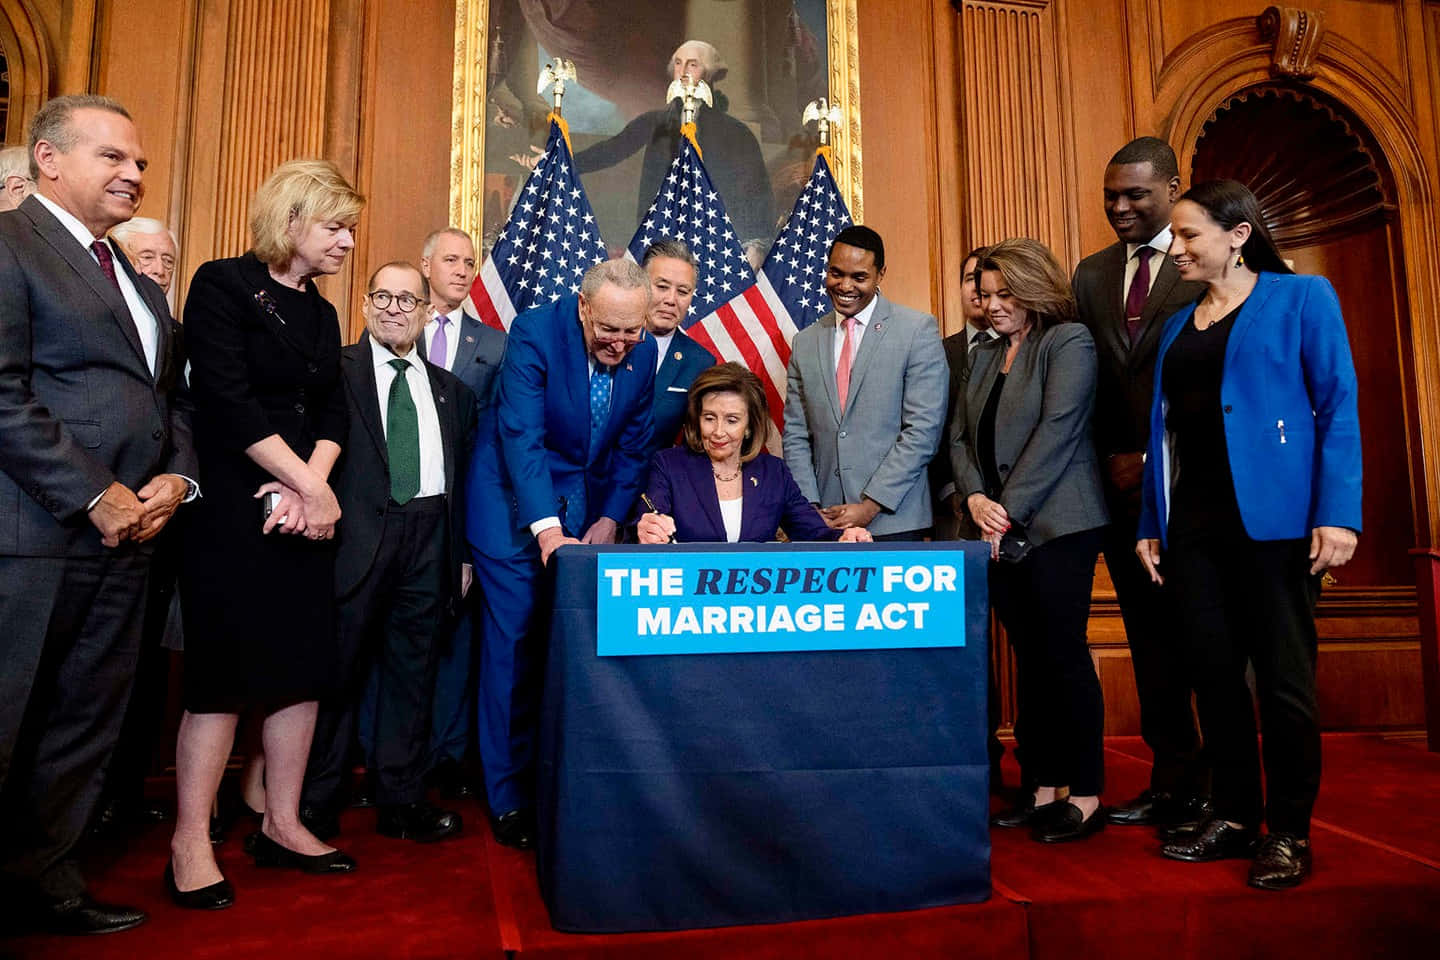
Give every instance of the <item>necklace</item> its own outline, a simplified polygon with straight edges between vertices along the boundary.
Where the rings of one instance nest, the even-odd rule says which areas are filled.
[[[736,468],[735,472],[727,476],[725,476],[716,471],[712,471],[715,478],[722,482],[732,482],[739,478],[741,472],[739,468]]]

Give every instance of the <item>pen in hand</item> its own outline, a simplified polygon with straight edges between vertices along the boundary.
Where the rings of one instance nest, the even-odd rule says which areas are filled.
[[[649,512],[659,515],[661,515],[653,502],[647,493],[642,492],[640,496],[643,504]],[[667,542],[673,543],[677,541],[673,533],[667,537]]]

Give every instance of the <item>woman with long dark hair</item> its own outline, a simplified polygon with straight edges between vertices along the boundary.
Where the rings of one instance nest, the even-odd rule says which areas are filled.
[[[1252,192],[1233,180],[1196,183],[1172,209],[1172,255],[1183,279],[1206,283],[1206,293],[1168,320],[1158,350],[1137,553],[1154,581],[1168,585],[1174,600],[1177,634],[1190,664],[1205,747],[1212,760],[1215,813],[1195,834],[1170,841],[1161,851],[1173,860],[1200,861],[1253,856],[1248,883],[1267,890],[1298,885],[1310,872],[1309,822],[1320,779],[1321,747],[1315,692],[1316,634],[1314,611],[1323,571],[1350,560],[1361,528],[1361,456],[1355,374],[1338,299],[1325,278],[1294,275],[1275,248]],[[1253,664],[1264,739],[1264,795],[1252,697],[1246,681],[1246,662]]]

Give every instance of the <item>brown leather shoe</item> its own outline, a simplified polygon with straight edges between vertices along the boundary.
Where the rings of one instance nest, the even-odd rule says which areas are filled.
[[[1289,833],[1269,833],[1262,840],[1248,876],[1248,884],[1259,889],[1276,890],[1292,888],[1302,883],[1311,871],[1312,859],[1309,841]]]

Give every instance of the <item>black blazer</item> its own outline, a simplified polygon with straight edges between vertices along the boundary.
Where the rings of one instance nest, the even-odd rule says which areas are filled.
[[[342,454],[330,478],[342,511],[342,521],[337,525],[336,596],[342,598],[358,587],[372,567],[380,543],[390,488],[387,450],[368,336],[363,334],[358,342],[341,350],[343,390],[350,413],[348,436],[342,443]],[[438,416],[444,455],[449,568],[447,604],[452,606],[459,597],[461,564],[468,560],[464,529],[464,478],[476,430],[477,404],[474,393],[454,375],[426,362],[427,370]]]
[[[1154,280],[1142,315],[1143,331],[1137,346],[1131,349],[1124,314],[1124,275],[1126,263],[1126,243],[1118,242],[1080,261],[1071,280],[1081,321],[1090,329],[1095,342],[1098,365],[1096,408],[1094,423],[1097,450],[1101,459],[1117,453],[1141,453],[1147,448],[1156,351],[1165,320],[1179,309],[1197,299],[1204,291],[1204,284],[1182,281],[1171,259],[1166,255]]]
[[[90,502],[116,480],[135,491],[159,473],[176,473],[197,479],[198,469],[192,444],[190,408],[176,354],[171,313],[157,285],[137,273],[115,244],[115,260],[145,301],[157,322],[156,372],[150,373],[136,327],[122,297],[91,256],[37,198],[31,197],[15,210],[0,215],[0,442],[0,555],[47,557],[98,555],[105,549],[85,512]]]

